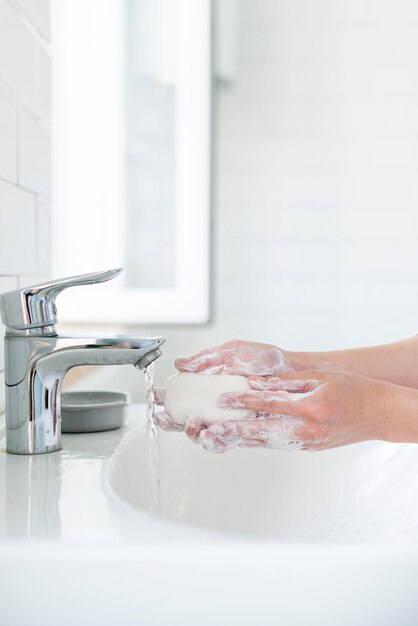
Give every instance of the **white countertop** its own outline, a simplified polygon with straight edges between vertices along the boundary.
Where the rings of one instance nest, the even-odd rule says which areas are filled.
[[[151,517],[147,512],[138,511],[114,494],[106,479],[108,465],[117,447],[135,430],[145,426],[145,405],[134,405],[129,408],[124,427],[112,431],[80,434],[62,434],[62,451],[44,455],[14,455],[6,453],[4,421],[0,430],[0,479],[3,486],[0,491],[0,546],[6,542],[48,542],[94,544],[117,544],[128,541],[140,544],[148,543],[151,538],[155,539],[162,521]],[[168,524],[163,536],[166,540],[169,535],[168,528],[172,527],[176,535],[183,534],[180,525]]]
[[[6,453],[4,420],[0,429],[0,479],[3,486],[0,491],[0,549],[10,542],[31,542],[53,542],[61,547],[67,544],[118,546],[122,544],[141,545],[158,542],[216,540],[232,541],[221,533],[194,528],[152,516],[146,511],[141,511],[124,501],[114,493],[106,478],[109,464],[118,446],[139,428],[144,428],[146,423],[145,405],[130,405],[124,426],[107,432],[62,435],[62,451],[43,455],[15,455]]]

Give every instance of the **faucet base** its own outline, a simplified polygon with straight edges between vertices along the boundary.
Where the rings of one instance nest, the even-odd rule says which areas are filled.
[[[44,444],[48,437],[48,431],[44,431],[41,424],[36,424],[38,427],[38,434],[35,433],[35,422],[29,422],[29,428],[10,429],[6,427],[6,452],[11,454],[20,455],[31,455],[44,454],[56,452],[62,450],[61,435],[61,430],[54,436],[55,441],[50,441],[49,445]]]
[[[61,451],[63,447],[48,450],[44,450],[40,452],[36,451],[18,451],[10,449],[6,447],[6,451],[8,454],[12,454],[18,456],[37,456],[41,454],[48,454]]]
[[[73,367],[84,365],[100,365],[133,364],[145,367],[162,353],[159,349],[165,338],[148,338],[121,336],[103,338],[96,337],[60,336],[51,337],[28,335],[23,336],[7,333],[5,339],[6,437],[7,452],[14,454],[39,454],[56,452],[62,448],[61,439],[61,396],[63,380],[67,372]]]

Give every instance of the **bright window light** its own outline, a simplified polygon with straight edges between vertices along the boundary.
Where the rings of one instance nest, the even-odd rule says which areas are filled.
[[[126,156],[124,96],[125,64],[124,3],[120,0],[54,0],[52,4],[53,54],[53,271],[57,277],[126,265],[125,235],[130,226],[126,218]],[[175,229],[174,284],[171,288],[128,287],[123,276],[105,285],[70,290],[60,296],[60,320],[72,323],[136,324],[147,323],[205,323],[209,319],[211,110],[211,19],[210,0],[173,0],[177,10],[175,25],[179,35],[166,40],[162,56],[166,61],[169,56],[168,45],[175,46],[176,70],[174,74],[166,64],[161,70],[166,79],[175,80],[175,179],[173,203]],[[148,261],[152,265],[160,251],[156,249]],[[158,0],[163,10],[167,0]],[[165,19],[163,30],[169,27]]]

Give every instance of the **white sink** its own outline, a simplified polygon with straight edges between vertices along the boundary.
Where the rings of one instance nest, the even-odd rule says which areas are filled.
[[[160,479],[161,517],[184,524],[224,531],[283,540],[361,542],[366,541],[415,542],[418,537],[418,453],[416,446],[372,442],[319,453],[237,449],[220,455],[210,454],[179,433],[160,433]],[[111,460],[108,473],[109,484],[117,495],[140,511],[153,511],[152,481],[148,459],[148,443],[145,428],[138,428],[120,446]]]
[[[125,427],[114,431],[81,435],[64,435],[62,452],[32,457],[9,455],[4,452],[4,430],[0,429],[0,624],[56,625],[151,626],[275,625],[368,626],[415,626],[418,622],[418,545],[417,539],[418,499],[418,452],[414,446],[368,444],[322,453],[284,453],[272,451],[238,450],[222,455],[209,455],[180,434],[161,434],[161,518],[150,515],[153,504],[143,406],[131,406]]]

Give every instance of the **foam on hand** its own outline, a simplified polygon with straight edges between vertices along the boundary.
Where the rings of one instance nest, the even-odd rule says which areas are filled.
[[[164,395],[165,399],[165,410],[177,424],[184,424],[187,418],[194,416],[199,416],[204,424],[208,425],[227,420],[248,419],[256,416],[254,411],[243,409],[221,408],[217,405],[219,396],[228,392],[245,392],[251,389],[246,377],[235,375],[216,375],[189,373],[180,373],[172,376],[166,382]]]

